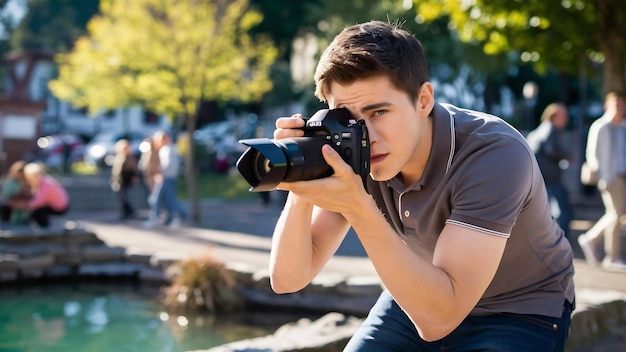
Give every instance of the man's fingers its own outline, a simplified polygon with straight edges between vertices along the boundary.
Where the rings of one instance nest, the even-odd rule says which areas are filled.
[[[275,139],[288,138],[301,137],[304,135],[304,131],[301,129],[305,126],[305,121],[300,117],[302,116],[298,114],[291,117],[283,117],[276,120],[276,128],[274,131],[273,135]]]
[[[335,173],[337,173],[344,168],[348,166],[336,150],[332,148],[332,146],[325,144],[322,148],[323,157],[328,165],[333,169]]]

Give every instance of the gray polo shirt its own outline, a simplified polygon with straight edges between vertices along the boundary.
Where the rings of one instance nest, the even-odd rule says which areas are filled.
[[[432,256],[436,242],[445,224],[449,223],[483,232],[487,235],[508,238],[501,263],[493,280],[471,314],[507,313],[532,314],[561,317],[565,298],[572,304],[574,300],[573,265],[573,251],[563,232],[552,218],[543,179],[535,158],[522,135],[501,119],[484,113],[461,109],[447,104],[436,104],[433,113],[433,146],[422,178],[407,188],[396,177],[386,182],[376,182],[369,179],[368,190],[389,222],[412,250],[422,255]]]

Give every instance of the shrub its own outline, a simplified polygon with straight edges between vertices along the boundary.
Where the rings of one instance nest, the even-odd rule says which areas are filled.
[[[212,313],[229,312],[242,308],[244,302],[235,289],[236,284],[234,276],[223,264],[209,257],[202,257],[176,263],[173,267],[174,273],[172,284],[165,288],[163,302],[166,307],[174,311],[193,312],[208,312]]]

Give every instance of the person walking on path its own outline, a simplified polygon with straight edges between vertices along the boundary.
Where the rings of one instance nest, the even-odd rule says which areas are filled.
[[[563,179],[563,170],[569,166],[570,153],[565,144],[563,133],[569,119],[568,112],[565,105],[558,103],[552,103],[545,108],[541,116],[541,124],[527,135],[527,140],[537,159],[538,164],[543,176],[548,194],[552,214],[569,239],[570,231],[570,222],[573,217],[573,209],[569,197],[569,193],[564,184]]]
[[[275,228],[270,256],[270,282],[276,293],[296,292],[309,284],[336,251],[352,226],[386,288],[346,347],[345,352],[394,351],[563,351],[575,302],[573,252],[571,245],[550,213],[546,187],[532,151],[522,135],[498,117],[436,102],[422,45],[414,36],[397,25],[379,21],[372,21],[347,27],[337,35],[321,56],[314,78],[317,97],[331,108],[346,108],[355,120],[362,120],[367,127],[370,150],[370,167],[367,185],[329,144],[321,147],[321,155],[334,172],[332,176],[306,181],[280,182],[276,188],[291,191]],[[304,136],[302,114],[277,118],[274,139]]]
[[[626,270],[626,264],[621,256],[621,240],[623,223],[626,210],[626,102],[625,95],[620,92],[610,92],[605,96],[604,107],[604,114],[592,123],[589,129],[586,151],[585,155],[588,166],[598,172],[598,181],[597,185],[604,205],[605,211],[602,217],[587,231],[578,237],[578,242],[588,263],[594,265],[601,263],[604,268]],[[604,244],[604,256],[599,252],[602,240]]]
[[[132,186],[139,183],[139,171],[137,158],[132,150],[128,140],[122,139],[116,142],[115,147],[116,152],[111,171],[111,179],[110,181],[112,190],[114,191],[119,202],[120,210],[120,220],[132,218],[135,214],[135,210],[129,199],[129,191]]]
[[[144,226],[149,228],[157,225],[159,213],[160,199],[163,200],[167,213],[167,217],[164,223],[171,228],[178,228],[182,220],[187,217],[187,213],[180,202],[177,195],[177,182],[181,166],[181,159],[177,149],[173,146],[170,135],[164,131],[158,131],[153,134],[153,139],[155,150],[158,154],[158,158],[160,167],[160,175],[155,182],[150,198],[150,213],[149,218]]]

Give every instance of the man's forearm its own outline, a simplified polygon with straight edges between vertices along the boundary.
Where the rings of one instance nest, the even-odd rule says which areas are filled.
[[[348,217],[383,283],[414,323],[421,336],[428,340],[432,340],[434,335],[439,338],[450,332],[464,317],[470,304],[460,302],[453,284],[453,280],[444,269],[433,264],[433,253],[427,250],[419,254],[419,248],[411,249],[393,229],[378,211],[374,204],[362,204],[360,212],[355,213]]]
[[[278,220],[273,234],[270,258],[270,277],[273,290],[278,293],[294,292],[303,288],[311,281],[314,276],[311,271],[312,263],[313,248],[311,233],[311,225],[313,206],[305,200],[290,193],[285,206]]]

